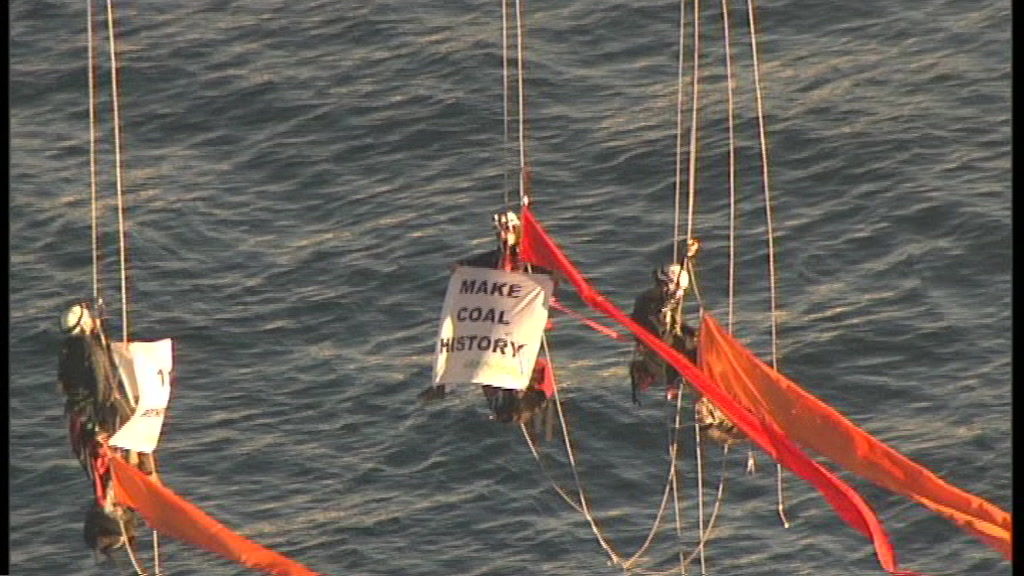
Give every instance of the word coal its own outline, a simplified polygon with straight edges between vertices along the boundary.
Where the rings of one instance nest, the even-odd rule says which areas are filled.
[[[455,317],[459,322],[488,322],[494,324],[498,324],[509,325],[510,323],[506,316],[507,310],[497,310],[493,308],[485,309],[481,307],[470,308],[464,307],[457,310]]]

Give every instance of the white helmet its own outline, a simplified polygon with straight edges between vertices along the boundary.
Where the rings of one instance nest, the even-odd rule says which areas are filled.
[[[689,275],[681,264],[667,264],[655,271],[655,277],[659,284],[669,291],[681,293],[687,289],[689,284]]]
[[[83,303],[72,305],[60,318],[62,332],[69,334],[78,334],[88,332],[91,330],[93,323],[87,304]]]

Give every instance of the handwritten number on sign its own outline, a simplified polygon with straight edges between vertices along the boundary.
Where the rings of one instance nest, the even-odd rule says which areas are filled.
[[[140,416],[145,417],[155,417],[162,416],[165,410],[161,408],[150,408],[141,412]],[[166,372],[162,369],[158,369],[157,374],[160,380],[160,387],[165,388],[169,385],[168,380],[168,372]]]

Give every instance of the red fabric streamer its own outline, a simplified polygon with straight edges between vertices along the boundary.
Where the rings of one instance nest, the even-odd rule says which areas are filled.
[[[625,335],[585,317],[569,308],[564,305],[552,296],[550,300],[551,307],[564,313],[580,321],[592,329],[610,338],[618,340],[624,340],[628,339]]]
[[[107,501],[107,487],[105,479],[110,465],[108,453],[106,449],[99,449],[98,445],[91,448],[92,458],[92,473],[96,500],[99,505],[104,506]]]
[[[685,357],[635,322],[590,285],[581,273],[536,220],[528,207],[524,207],[521,215],[522,227],[521,255],[527,262],[561,272],[576,289],[581,298],[594,309],[607,315],[628,329],[645,345],[656,352],[678,371],[701,393],[705,395],[718,407],[753,441],[777,461],[813,485],[848,524],[872,540],[878,560],[883,569],[891,573],[898,571],[894,550],[881,522],[863,497],[829,470],[806,455],[773,424],[761,420],[736,402],[703,372]]]
[[[546,398],[551,398],[554,394],[554,375],[546,358],[538,357],[535,363],[533,373],[531,379],[537,389],[543,392]]]

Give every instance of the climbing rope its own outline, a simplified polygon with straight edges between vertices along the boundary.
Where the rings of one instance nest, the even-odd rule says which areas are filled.
[[[114,141],[116,194],[117,198],[121,289],[122,315],[122,329],[123,341],[127,344],[129,339],[127,280],[126,227],[123,187],[123,175],[121,153],[121,127],[119,104],[118,70],[116,54],[115,31],[115,24],[112,0],[106,0],[111,81],[112,114]]]
[[[556,383],[553,389],[553,396],[567,458],[577,495],[573,497],[555,481],[540,455],[539,451],[524,423],[519,424],[522,434],[542,472],[560,497],[574,509],[583,514],[598,542],[613,563],[629,571],[650,547],[660,527],[669,496],[673,497],[677,540],[682,545],[682,517],[680,492],[678,482],[678,452],[682,410],[682,394],[677,395],[675,416],[669,448],[669,469],[661,500],[653,524],[644,541],[637,551],[628,558],[624,558],[601,530],[590,506],[582,481],[569,429],[560,400],[559,388]],[[694,70],[691,102],[693,107],[690,127],[689,166],[689,203],[686,239],[688,245],[693,236],[693,229],[696,183],[697,118],[699,97],[699,3],[694,1]],[[525,206],[528,201],[526,185],[527,166],[525,150],[525,124],[524,51],[522,8],[519,0],[515,2],[516,17],[517,90],[520,203]],[[674,260],[678,262],[678,252],[681,241],[679,229],[681,212],[683,108],[683,84],[686,2],[680,0],[679,84],[677,107],[676,204],[674,227]],[[503,78],[503,109],[506,145],[509,137],[508,62],[509,55],[507,3],[503,0],[502,8]],[[703,546],[708,537],[704,527],[702,500],[700,506],[700,548],[693,553],[701,555],[702,573],[706,573],[703,556]],[[679,570],[685,576],[688,561],[681,546],[679,552]],[[553,366],[546,338],[542,337],[543,350],[549,366]],[[685,261],[692,277],[694,271],[691,258]],[[713,523],[720,505],[718,501],[707,530]],[[698,469],[699,494],[703,492],[701,480],[702,470]],[[718,493],[722,493],[724,483],[720,482]],[[505,201],[508,206],[508,191],[506,186]],[[681,313],[682,303],[681,299],[678,303]]]
[[[581,480],[566,420],[562,411],[556,379],[553,397],[558,415],[567,457],[578,495],[578,503],[569,496],[553,479],[543,463],[535,446],[526,431],[525,426],[521,425],[525,437],[533,455],[540,465],[542,470],[558,494],[575,509],[584,515],[599,543],[608,555],[612,563],[621,566],[627,571],[644,555],[653,541],[661,524],[670,492],[674,498],[677,537],[681,543],[682,535],[680,505],[677,477],[678,453],[678,432],[681,428],[682,394],[676,395],[677,404],[672,438],[669,445],[670,462],[668,475],[655,519],[644,541],[637,551],[627,559],[623,558],[600,528],[588,504]],[[549,366],[553,366],[546,338],[542,336],[542,346]],[[684,553],[680,550],[680,569],[685,576]]]
[[[699,65],[701,49],[700,42],[700,0],[693,0],[693,41],[692,94],[691,103],[692,109],[690,137],[688,190],[689,196],[687,226],[687,244],[693,239],[694,217],[696,202],[696,168],[698,153],[698,124],[700,69]],[[696,474],[698,498],[698,526],[700,541],[705,539],[704,527],[705,523],[703,505],[703,465],[701,456],[700,435],[698,434],[695,448],[697,469]],[[700,550],[701,572],[702,576],[706,574],[706,569],[703,546]],[[686,562],[681,562],[684,570]]]
[[[589,508],[585,506],[586,501],[572,445],[568,440],[570,436],[567,423],[561,410],[556,378],[554,386],[554,396],[567,455],[576,485],[576,490],[581,496],[579,501],[573,499],[554,479],[540,456],[539,451],[529,434],[524,423],[519,425],[534,458],[545,476],[562,499],[587,518],[600,543],[609,555],[610,560],[628,570],[643,556],[652,543],[661,523],[670,492],[675,496],[677,527],[677,535],[681,538],[681,528],[678,522],[680,515],[677,483],[678,445],[678,431],[681,427],[679,416],[681,412],[681,395],[677,397],[676,419],[672,429],[674,435],[669,446],[670,466],[662,496],[653,524],[643,543],[636,552],[624,561],[621,554],[617,552],[606,535],[601,531]],[[542,344],[548,365],[553,366],[546,338],[542,335]],[[684,559],[680,553],[680,566]]]
[[[536,447],[526,430],[525,425],[521,425],[523,433],[534,457],[555,490],[566,502],[586,518],[599,543],[608,555],[612,564],[622,566],[624,570],[630,570],[649,548],[657,532],[667,504],[671,483],[676,474],[677,454],[677,442],[673,441],[670,446],[670,463],[669,475],[653,525],[644,541],[635,553],[628,558],[624,559],[600,528],[590,508],[582,483],[567,423],[561,406],[556,379],[553,396],[562,434],[562,438],[579,500],[574,500],[552,477],[544,464]],[[550,355],[546,340],[542,340],[545,354],[551,367]],[[678,416],[675,428],[678,429]]]
[[[696,188],[696,174],[699,92],[700,21],[699,0],[693,0],[693,68],[691,88],[691,109],[690,138],[688,152],[688,192],[686,248],[688,254],[693,235]],[[678,72],[677,81],[676,140],[676,155],[673,242],[673,262],[680,262],[680,226],[682,175],[681,164],[683,127],[682,123],[683,109],[686,1],[680,0]],[[686,569],[682,547],[682,528],[677,480],[673,475],[672,483],[677,539],[679,543],[680,572],[685,575]],[[702,463],[699,458],[700,450],[700,438],[698,434],[696,447],[697,453],[696,472],[698,487],[698,524],[702,539],[703,535]],[[675,310],[673,327],[664,322],[668,331],[683,329],[684,299],[680,298]],[[677,435],[680,425],[678,419],[681,412],[682,391],[677,395],[676,420],[673,433]],[[694,277],[692,259],[687,257],[685,262],[691,281]],[[692,280],[690,284],[696,286],[696,282]]]
[[[680,389],[676,395],[675,417],[669,451],[672,470],[671,477],[671,483],[674,506],[674,513],[676,537],[679,544],[678,553],[680,564],[680,575],[686,576],[686,567],[684,559],[684,552],[682,546],[683,539],[682,518],[678,485],[678,477],[676,473],[676,468],[679,433],[681,428],[680,415],[682,411],[682,405],[683,395],[680,382]],[[696,472],[700,474],[699,465]]]
[[[721,4],[727,90],[727,117],[729,152],[728,178],[730,215],[729,239],[728,326],[731,334],[735,322],[736,278],[737,185],[734,82],[728,1],[722,0]],[[768,168],[765,120],[759,70],[753,0],[748,0],[748,14],[754,78],[757,100],[757,109],[768,245],[769,286],[771,297],[771,332],[773,368],[778,368],[777,305],[774,256],[774,238]],[[698,156],[699,128],[698,122],[700,74],[700,15],[699,0],[694,0],[692,89],[690,138],[689,207],[687,241],[691,238],[694,220],[696,181],[696,160]],[[723,472],[719,484],[712,518],[705,529],[703,503],[703,469],[701,457],[700,436],[698,429],[696,438],[698,445],[698,512],[701,536],[699,549],[693,553],[700,556],[702,574],[706,572],[704,544],[709,537],[708,533],[720,509],[725,477]],[[778,512],[785,527],[789,526],[785,513],[781,464],[776,464]],[[677,180],[674,258],[678,258],[679,235],[678,231],[680,184]],[[753,447],[748,447],[747,473],[753,473],[754,466]],[[693,281],[701,311],[703,307],[698,288],[699,282]],[[695,278],[692,263],[688,263],[691,278]],[[682,84],[682,68],[680,64],[680,95]],[[728,449],[727,444],[723,449],[723,460]],[[681,121],[677,119],[677,128],[681,131]],[[677,179],[681,176],[677,161]],[[677,148],[681,136],[677,134]]]
[[[541,468],[561,497],[584,515],[599,543],[614,564],[620,564],[621,558],[603,535],[590,510],[580,477],[568,428],[561,405],[557,383],[553,387],[553,399],[561,427],[564,445],[578,496],[578,504],[572,500],[564,490],[555,483],[542,464]],[[515,0],[517,68],[517,91],[519,170],[519,189],[521,206],[527,205],[529,200],[526,187],[525,112],[524,42],[522,8],[520,0]],[[554,370],[546,337],[542,335],[541,344],[550,370]],[[521,426],[536,461],[541,462],[536,448],[526,432],[525,426]],[[503,15],[503,38],[506,34],[507,21]],[[508,55],[506,50],[504,57],[507,66]],[[505,123],[508,125],[507,108]]]
[[[99,246],[97,212],[97,156],[96,152],[97,134],[96,126],[98,121],[96,112],[97,106],[95,94],[94,30],[94,19],[92,11],[92,0],[87,0],[87,28],[88,78],[89,118],[89,130],[90,188],[92,257],[93,303],[98,305],[100,297],[99,262]]]
[[[682,166],[683,104],[684,82],[684,49],[685,27],[685,0],[680,0],[680,7],[677,92],[676,113],[675,175],[674,194],[673,254],[673,262],[679,262],[680,228]]]
[[[160,569],[159,540],[159,533],[154,530],[152,533],[152,537],[154,560],[154,576],[162,576],[162,573]],[[156,474],[155,469],[155,459],[154,462],[154,475]]]
[[[704,543],[707,538],[707,533],[705,529],[704,514],[703,460],[701,435],[699,423],[696,417],[696,401],[694,407],[694,422],[695,442],[696,446],[695,453],[697,473],[696,472],[698,515],[699,545],[697,549],[699,553],[701,572],[702,576],[706,575],[706,564],[704,550]],[[685,560],[680,561],[685,565]]]
[[[769,180],[765,118],[763,111],[763,98],[759,70],[759,59],[757,48],[755,16],[753,0],[748,0],[748,19],[758,122],[758,130],[761,156],[762,178],[765,208],[770,301],[771,349],[773,370],[778,370],[777,327],[777,308],[774,237]],[[781,464],[776,463],[777,479],[777,510],[784,527],[789,527],[784,508],[783,483],[783,473]]]
[[[648,549],[660,527],[669,495],[673,497],[676,534],[680,544],[679,571],[685,576],[687,565],[699,558],[701,575],[707,574],[705,550],[721,508],[725,486],[728,443],[722,447],[722,469],[710,518],[705,522],[702,433],[695,419],[694,426],[696,446],[699,539],[696,548],[687,557],[682,550],[682,511],[677,469],[682,393],[676,397],[675,421],[669,447],[670,465],[661,501],[650,532],[636,553],[627,558],[617,552],[609,539],[601,530],[591,508],[582,483],[578,464],[556,384],[553,395],[567,457],[577,494],[574,498],[553,479],[524,423],[520,426],[531,452],[545,476],[562,499],[586,518],[597,540],[612,562],[629,572]],[[687,182],[688,203],[685,237],[681,232],[683,164],[685,40],[686,36],[686,0],[680,0],[678,80],[676,119],[675,206],[673,228],[673,262],[684,261],[690,276],[700,315],[704,309],[693,259],[679,257],[684,237],[688,247],[694,236],[699,136],[701,29],[699,0],[693,2],[693,42]],[[735,321],[737,242],[737,170],[735,120],[735,88],[730,34],[731,28],[727,0],[721,0],[727,91],[729,219],[728,326],[731,334]],[[773,367],[777,368],[777,303],[775,282],[774,245],[763,98],[759,76],[753,1],[748,0],[748,17],[756,94],[761,163],[767,225]],[[528,201],[525,143],[525,111],[523,19],[521,3],[517,0],[515,4],[516,15],[517,93],[520,203],[525,206]],[[503,0],[503,63],[505,135],[507,145],[510,134],[508,4]],[[778,514],[788,528],[784,508],[781,467],[777,464]],[[681,321],[684,301],[680,298],[675,319]],[[748,451],[748,473],[753,467],[753,448]],[[550,365],[550,355],[546,339],[542,339],[544,352]],[[508,190],[506,185],[506,206],[508,202]]]
[[[119,249],[122,315],[122,336],[125,346],[129,343],[127,280],[126,222],[123,189],[123,168],[121,156],[121,129],[119,97],[118,71],[114,12],[112,0],[106,0],[110,64],[112,111],[112,118],[114,141],[116,195],[117,196]],[[123,521],[119,520],[130,559],[140,576],[145,574],[139,567],[136,561],[133,549],[125,535]]]
[[[516,16],[517,44],[517,62],[518,112],[519,165],[519,183],[520,203],[523,207],[528,204],[528,195],[526,178],[527,172],[527,165],[525,139],[525,87],[524,64],[524,37],[522,11],[520,0],[516,0],[515,4]]]
[[[578,512],[583,513],[583,511],[579,504],[574,500],[567,493],[557,482],[553,477],[542,459],[535,443],[529,433],[525,423],[520,423],[520,427],[525,440],[531,451],[531,453],[537,462],[542,472],[548,480],[553,488],[562,498],[567,503]]]
[[[718,488],[714,507],[706,528],[702,528],[702,536],[698,543],[697,549],[688,556],[683,563],[686,567],[698,554],[701,556],[702,574],[705,573],[703,557],[703,551],[705,544],[710,537],[710,533],[714,525],[717,518],[724,490],[728,449],[728,444],[724,444],[722,454],[722,462],[720,474],[720,480]]]
[[[503,113],[503,194],[505,211],[510,209],[509,168],[510,135],[509,100],[509,81],[508,62],[509,58],[508,45],[508,0],[502,0],[501,4],[502,14],[502,79]]]
[[[728,305],[727,325],[729,333],[732,333],[734,314],[735,286],[735,269],[736,219],[736,171],[734,121],[734,83],[731,60],[730,27],[728,9],[728,0],[722,0],[721,4],[723,25],[727,87],[727,118],[729,149],[729,205],[730,209],[729,226]]]
[[[669,446],[670,463],[668,476],[660,505],[651,529],[640,548],[630,558],[623,560],[600,530],[589,508],[579,475],[566,422],[561,408],[556,385],[554,394],[568,460],[579,496],[578,510],[584,514],[600,544],[614,564],[620,565],[627,571],[640,559],[650,546],[660,526],[669,494],[673,495],[677,539],[682,543],[681,509],[677,477],[678,445],[678,432],[681,427],[680,422],[682,394],[676,395],[677,405],[672,439]],[[676,205],[674,227],[674,261],[678,261],[679,237],[679,207],[681,194],[682,85],[684,55],[685,0],[681,0],[680,8],[680,29],[679,84],[677,107]],[[687,244],[692,237],[695,178],[696,103],[698,94],[697,76],[695,73],[692,99],[694,107],[691,127],[689,209]],[[695,42],[694,65],[696,71],[699,22],[697,11],[699,7],[695,2]],[[684,553],[679,549],[680,571],[685,575],[686,571]],[[563,498],[575,505],[556,484],[557,490]],[[531,450],[539,461],[535,448],[531,445]],[[522,92],[520,92],[520,106],[522,106]],[[520,108],[520,120],[522,123],[522,108]],[[548,348],[544,341],[545,354]],[[523,151],[522,139],[519,147]],[[683,307],[680,299],[679,308]]]
[[[736,153],[734,105],[734,77],[732,69],[732,56],[730,34],[730,24],[728,6],[728,0],[722,0],[721,4],[723,25],[723,37],[727,86],[727,119],[729,146],[729,205],[730,209],[729,228],[729,261],[727,332],[733,333],[734,320],[736,253],[737,204],[736,195]],[[748,445],[747,460],[747,470],[749,474],[753,474],[754,468],[754,457],[753,446]],[[726,444],[723,448],[723,458],[728,449]],[[721,482],[725,482],[723,473]],[[716,513],[718,508],[718,502],[716,501]]]
[[[122,336],[125,346],[130,342],[129,310],[127,284],[128,265],[127,260],[127,228],[123,181],[122,147],[115,17],[112,0],[106,0],[106,12],[110,75],[116,194],[117,201],[122,327]],[[93,299],[98,309],[102,306],[100,279],[101,258],[99,240],[99,225],[97,163],[98,119],[96,97],[96,74],[93,0],[87,0],[87,34],[90,141],[90,188],[92,233]],[[119,518],[119,524],[126,549],[133,565],[140,576],[146,575],[138,564],[133,547],[126,534],[123,519]],[[160,575],[159,541],[158,533],[152,531],[155,575]],[[110,350],[105,331],[99,330],[104,349]],[[134,408],[137,399],[130,394],[124,396]],[[101,321],[103,311],[97,310],[97,322]],[[152,473],[156,473],[154,460]]]
[[[686,237],[688,243],[693,237],[694,213],[696,201],[696,170],[698,151],[698,137],[699,83],[700,29],[699,0],[693,0],[693,44],[692,84],[691,107],[692,112],[690,130],[689,161],[688,191],[689,195],[687,232]]]
[[[546,336],[542,334],[541,339],[543,352],[549,368],[552,372],[553,390],[553,400],[557,412],[564,446],[578,496],[578,500],[574,500],[553,478],[541,458],[536,446],[528,432],[525,423],[520,423],[520,428],[534,458],[538,463],[543,473],[559,496],[587,519],[593,533],[613,564],[620,565],[627,571],[641,558],[653,541],[659,527],[667,502],[670,486],[677,495],[675,486],[677,459],[678,431],[680,427],[679,416],[681,412],[681,394],[677,396],[676,422],[673,428],[674,436],[670,446],[670,462],[669,475],[653,525],[640,548],[625,561],[601,530],[589,506],[579,472],[568,426],[560,400],[557,381],[553,374],[554,369]],[[677,533],[682,534],[678,525],[679,511],[678,496],[676,496]],[[682,553],[680,551],[680,565],[685,576]],[[529,263],[526,271],[532,271]]]
[[[735,119],[734,115],[735,103],[734,95],[735,83],[732,68],[732,56],[730,34],[730,24],[728,6],[728,0],[722,0],[723,37],[727,85],[727,118],[729,149],[729,207],[730,211],[729,224],[729,253],[728,304],[727,331],[732,335],[734,323],[734,313],[736,294],[735,288],[736,254],[737,204],[736,195],[736,158]],[[748,445],[747,462],[747,472],[753,475],[754,467],[754,459],[753,446]]]
[[[623,566],[628,570],[635,562],[639,560],[653,542],[654,537],[659,527],[670,491],[674,498],[677,536],[681,535],[681,526],[679,525],[680,513],[677,484],[678,444],[680,424],[679,416],[681,412],[681,393],[677,397],[677,408],[672,429],[673,433],[669,445],[669,472],[659,509],[651,528],[643,544],[630,558]]]
[[[591,512],[582,486],[570,437],[559,397],[557,383],[553,388],[553,397],[561,426],[564,445],[572,474],[577,490],[579,501],[579,508],[587,520],[599,543],[614,564],[619,564],[621,560],[619,556],[604,537]],[[542,337],[542,344],[544,351],[545,357],[549,359],[549,367],[553,372],[553,367],[550,363],[550,354],[546,339]]]
[[[141,568],[137,560],[132,546],[126,534],[125,526],[122,518],[119,516],[118,520],[124,545],[130,560],[138,576],[146,576],[146,572]]]

